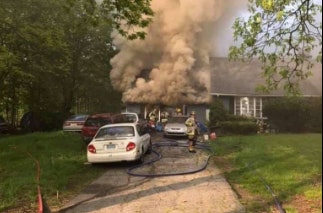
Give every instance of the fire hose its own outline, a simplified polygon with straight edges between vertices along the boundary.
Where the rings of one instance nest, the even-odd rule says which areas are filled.
[[[252,169],[250,164],[246,164],[248,165],[246,167],[258,177],[265,186],[266,188],[273,198],[276,206],[279,212],[280,213],[286,213],[285,209],[282,207],[281,202],[280,203],[276,194],[275,194],[273,190],[265,179],[261,176],[257,170],[253,169]]]
[[[23,153],[29,157],[35,162],[36,168],[36,175],[37,193],[38,211],[38,213],[43,213],[44,211],[44,207],[43,198],[41,193],[40,182],[40,166],[39,162],[30,152],[23,150],[20,149],[14,146],[11,148],[22,153]]]
[[[182,172],[171,173],[151,174],[136,173],[134,170],[144,166],[152,164],[162,158],[162,156],[159,152],[154,149],[154,147],[173,146],[187,147],[187,144],[180,143],[175,140],[172,140],[165,142],[166,141],[154,143],[151,151],[157,156],[151,160],[135,166],[128,168],[126,172],[130,175],[144,177],[156,177],[169,176],[189,174],[195,173],[204,170],[207,166],[209,160],[214,153],[210,147],[206,144],[197,142],[195,148],[209,151],[212,154],[208,154],[206,162],[200,167],[196,169]],[[16,147],[10,147],[13,149],[20,152],[24,153],[34,161],[36,165],[36,175],[37,193],[38,209],[38,213],[44,213],[44,207],[43,198],[41,193],[40,182],[40,166],[39,162],[30,152],[20,149]],[[266,181],[254,170],[252,170],[260,180],[261,180],[273,197],[276,205],[280,213],[286,213],[286,211],[282,208],[281,204],[278,200],[277,196],[274,193],[272,189]],[[72,206],[68,207],[68,209],[74,206],[78,205],[83,202],[80,202]],[[251,170],[250,163],[246,166]],[[59,212],[63,211],[62,208]],[[88,201],[89,199],[85,200]]]
[[[142,167],[146,165],[152,164],[162,158],[162,156],[158,151],[154,150],[154,147],[171,146],[180,146],[187,147],[187,144],[184,144],[176,142],[176,140],[168,140],[166,143],[165,141],[152,144],[152,148],[151,152],[155,154],[156,158],[138,165],[131,167],[127,169],[127,173],[130,175],[144,177],[149,178],[153,177],[170,176],[178,175],[189,174],[195,173],[204,170],[207,166],[208,162],[213,153],[208,156],[206,161],[205,162],[200,168],[193,170],[175,173],[152,174],[145,174],[135,173],[134,170],[140,167]],[[65,212],[65,211],[81,204],[90,200],[91,200],[98,196],[96,195],[91,196],[91,197],[76,203],[72,205],[65,208],[59,210],[58,212],[61,213]],[[195,147],[195,148],[200,149],[208,150],[212,152],[211,148],[208,146],[202,143],[197,143]]]
[[[211,148],[207,145],[203,143],[197,142],[195,146],[196,149],[200,149],[209,151],[211,154],[208,155],[203,165],[195,169],[181,172],[163,173],[155,174],[141,173],[137,173],[133,170],[139,169],[138,168],[152,164],[158,161],[162,158],[162,156],[159,152],[154,149],[156,147],[173,146],[182,147],[188,147],[188,145],[186,144],[180,143],[174,140],[170,140],[166,142],[159,142],[152,144],[152,148],[151,152],[155,154],[156,158],[138,165],[136,165],[127,169],[127,173],[130,175],[142,177],[150,177],[150,178],[154,177],[171,176],[180,175],[191,174],[202,171],[203,170],[207,167],[208,162],[212,155],[214,155]]]

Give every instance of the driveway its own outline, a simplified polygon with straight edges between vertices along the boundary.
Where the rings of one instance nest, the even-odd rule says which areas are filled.
[[[104,213],[108,212],[117,213],[239,213],[245,212],[243,207],[238,200],[237,196],[214,163],[211,156],[209,160],[209,153],[202,149],[198,149],[196,153],[189,153],[186,146],[186,140],[177,140],[178,146],[168,146],[169,141],[159,136],[154,135],[154,144],[164,145],[155,147],[156,151],[161,154],[162,158],[158,161],[127,172],[129,167],[115,166],[108,167],[108,171],[86,188],[82,193],[66,204],[61,212],[72,213],[88,212],[95,213]],[[149,161],[156,158],[156,154],[152,153],[145,160]]]

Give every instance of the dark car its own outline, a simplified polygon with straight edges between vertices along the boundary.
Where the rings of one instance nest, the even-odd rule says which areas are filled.
[[[10,126],[2,116],[0,116],[0,134],[4,134],[9,133],[10,129]]]

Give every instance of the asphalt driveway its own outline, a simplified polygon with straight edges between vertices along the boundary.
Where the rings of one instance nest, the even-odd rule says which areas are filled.
[[[160,160],[131,171],[136,175],[132,175],[127,172],[128,168],[115,166],[108,167],[107,172],[86,188],[82,193],[66,204],[61,212],[72,213],[88,212],[95,213],[103,213],[107,212],[118,213],[217,213],[238,213],[246,212],[238,200],[237,196],[214,163],[205,150],[198,149],[196,153],[189,153],[185,146],[186,140],[177,140],[182,146],[159,146],[154,148],[162,157]],[[154,143],[168,143],[168,140],[158,136],[154,136]],[[151,154],[147,158],[148,161],[157,156]],[[145,176],[148,174],[157,174],[157,176]],[[186,171],[192,171],[182,175]],[[181,175],[171,175],[180,173]],[[204,168],[203,169],[203,165],[208,165]],[[162,174],[170,174],[165,176]]]

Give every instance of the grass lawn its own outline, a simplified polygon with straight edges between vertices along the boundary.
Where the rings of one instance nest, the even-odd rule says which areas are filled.
[[[301,213],[322,212],[322,134],[279,134],[277,135],[237,136],[227,137],[219,137],[212,145],[215,149],[216,155],[215,160],[217,164],[222,170],[228,181],[237,192],[243,204],[247,208],[248,212],[271,212],[279,206],[274,201],[281,203],[281,207],[289,213]]]
[[[223,170],[227,179],[240,196],[241,203],[252,213],[263,212],[271,212],[275,207],[273,198],[267,186],[271,189],[288,213],[301,213],[322,212],[322,134],[277,135],[220,137],[212,144],[216,153],[214,159],[219,167]],[[84,164],[86,160],[86,148],[79,134],[67,133],[59,131],[48,133],[35,133],[27,135],[0,137],[0,212],[6,212],[13,208],[19,208],[20,212],[37,212],[37,161],[40,168],[39,181],[43,196],[51,210],[60,208],[63,203],[76,195],[87,185],[106,171],[103,167],[94,167]]]
[[[105,171],[101,168],[95,168],[84,164],[86,161],[86,147],[78,133],[65,133],[62,131],[47,133],[36,133],[25,135],[0,137],[0,212],[13,208],[19,208],[21,212],[37,212],[38,208],[37,204],[37,178],[41,188],[43,197],[51,209],[61,206],[62,202],[82,190],[83,186],[91,182]],[[39,162],[40,174],[38,179],[37,165],[37,161]]]

